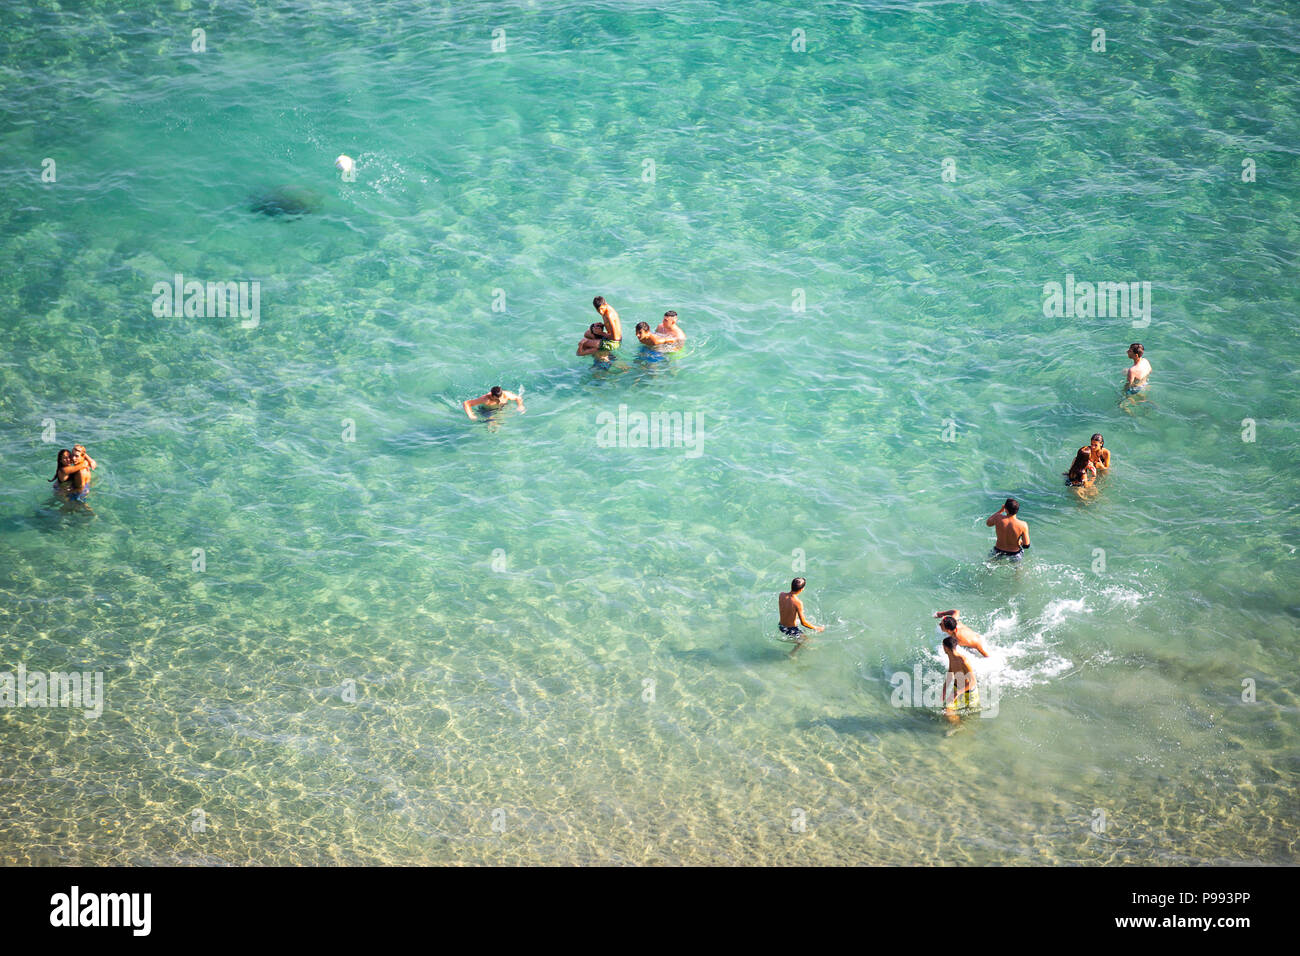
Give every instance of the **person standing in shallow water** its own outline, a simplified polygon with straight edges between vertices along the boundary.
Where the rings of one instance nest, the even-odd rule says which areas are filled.
[[[948,666],[943,690],[944,714],[949,721],[957,721],[962,713],[977,710],[979,706],[979,699],[975,673],[967,657],[958,650],[959,644],[955,635],[951,634],[944,638],[943,647],[948,659]]]
[[[618,313],[606,301],[603,296],[596,296],[593,300],[593,305],[601,316],[606,333],[600,347],[602,351],[612,352],[616,350],[621,342],[621,323]]]
[[[796,645],[789,656],[793,657],[807,642],[799,625],[819,633],[825,629],[806,620],[802,602],[799,596],[807,584],[803,577],[793,579],[790,592],[779,592],[778,598],[779,614],[779,630],[786,639],[793,640]]]
[[[1027,523],[1017,517],[1020,505],[1016,499],[1008,498],[1001,509],[986,520],[986,526],[995,527],[995,545],[990,553],[990,559],[1010,558],[1016,564],[1022,560],[1023,551],[1030,547],[1029,533]]]
[[[1127,354],[1132,363],[1131,367],[1127,370],[1122,402],[1126,407],[1137,401],[1137,396],[1144,392],[1152,369],[1150,363],[1144,356],[1144,346],[1140,343],[1132,343],[1129,348]]]

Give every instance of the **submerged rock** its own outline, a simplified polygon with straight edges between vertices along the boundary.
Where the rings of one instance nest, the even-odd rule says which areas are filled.
[[[319,212],[322,205],[321,196],[303,187],[281,186],[269,190],[255,196],[250,201],[250,211],[273,218],[286,217],[296,217]]]

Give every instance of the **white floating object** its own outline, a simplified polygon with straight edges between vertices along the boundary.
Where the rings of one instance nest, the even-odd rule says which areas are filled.
[[[355,162],[351,157],[345,154],[340,154],[335,161],[335,167],[342,171],[344,177],[350,177],[354,175],[355,169]]]

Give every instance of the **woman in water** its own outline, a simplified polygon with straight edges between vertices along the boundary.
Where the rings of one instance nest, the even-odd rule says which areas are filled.
[[[1073,463],[1065,474],[1066,484],[1074,488],[1079,497],[1084,498],[1089,488],[1095,493],[1093,485],[1097,474],[1091,458],[1091,446],[1084,446],[1078,449]]]
[[[1093,465],[1099,475],[1107,471],[1110,466],[1110,451],[1104,447],[1104,439],[1101,433],[1093,434],[1090,441],[1090,457]]]

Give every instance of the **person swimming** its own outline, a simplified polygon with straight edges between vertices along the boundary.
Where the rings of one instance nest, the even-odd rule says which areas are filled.
[[[1132,366],[1126,370],[1125,396],[1134,395],[1145,389],[1152,370],[1149,362],[1144,356],[1144,346],[1140,343],[1132,343],[1126,353],[1132,362]]]
[[[796,646],[789,656],[793,657],[807,642],[799,625],[819,633],[825,629],[806,620],[802,602],[799,596],[806,585],[806,580],[800,576],[792,580],[790,592],[779,592],[778,597],[779,619],[778,629],[785,638],[793,640]]]
[[[941,619],[939,627],[945,636],[950,635],[955,637],[959,645],[972,648],[986,658],[990,655],[979,634],[959,621],[960,613],[956,608],[951,610],[936,612],[934,616]]]
[[[1030,547],[1029,533],[1027,523],[1017,518],[1020,505],[1016,499],[1008,498],[1001,509],[986,520],[986,526],[995,527],[995,545],[990,553],[990,557],[995,559],[1010,558],[1017,564],[1022,560],[1023,551]]]
[[[958,650],[959,643],[957,638],[951,634],[943,639],[943,647],[948,659],[948,666],[943,689],[944,713],[945,717],[952,721],[956,721],[962,713],[980,708],[976,676],[974,671],[965,655]]]
[[[475,416],[471,409],[476,406],[481,406],[484,411],[492,411],[503,407],[512,401],[516,402],[520,413],[527,411],[520,396],[502,389],[499,385],[491,388],[489,392],[477,398],[464,401],[461,406],[469,418],[475,421]]]
[[[1090,458],[1096,470],[1099,475],[1109,469],[1111,454],[1109,450],[1104,447],[1104,438],[1099,432],[1091,436],[1089,448],[1090,452]]]

